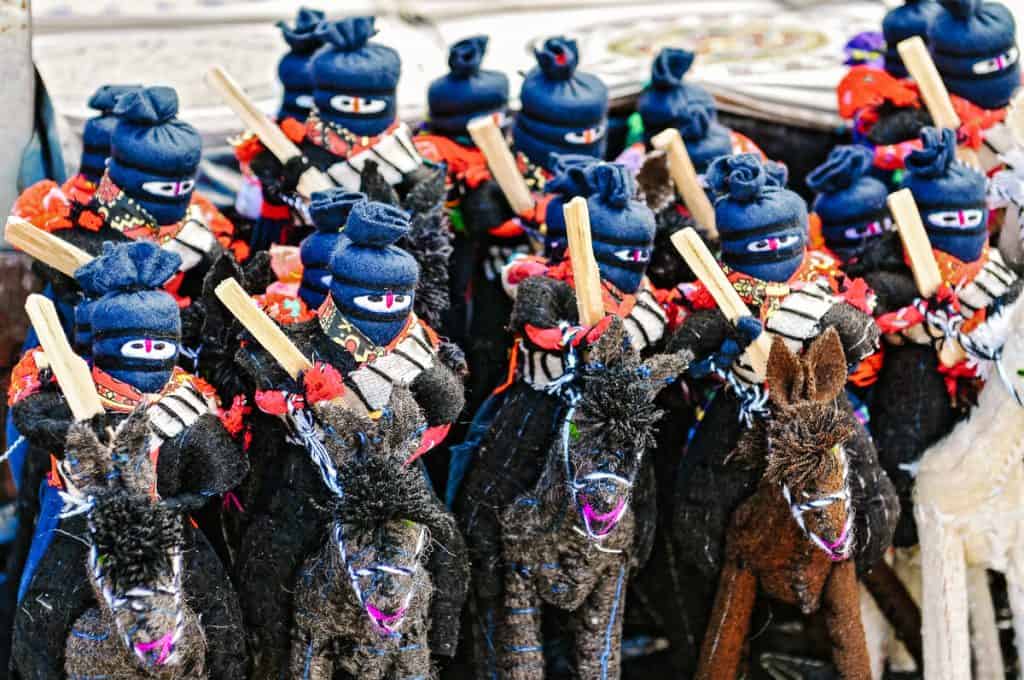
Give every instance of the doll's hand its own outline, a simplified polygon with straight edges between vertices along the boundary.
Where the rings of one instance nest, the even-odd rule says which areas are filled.
[[[723,341],[718,350],[702,360],[691,363],[688,369],[689,376],[700,379],[722,370],[727,370],[736,359],[740,357],[748,346],[759,337],[763,330],[760,320],[749,315],[738,319],[733,330]]]

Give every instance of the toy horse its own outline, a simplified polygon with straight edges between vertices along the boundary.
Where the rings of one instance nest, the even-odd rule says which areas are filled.
[[[991,602],[970,601],[970,632],[968,628],[968,599],[991,598],[985,569],[1005,572],[1019,655],[1024,649],[1024,519],[1019,512],[1024,502],[1024,414],[1008,389],[998,380],[988,380],[971,415],[924,453],[917,475],[915,516],[918,526],[923,575],[922,610],[926,678],[945,680],[972,678],[969,641],[973,635],[977,660],[993,670],[984,674],[979,666],[977,677],[1005,677]],[[1011,313],[990,315],[987,325],[1002,316],[1010,331],[1000,360],[1012,368],[1024,364],[1024,304],[1017,304]]]
[[[833,650],[833,660],[842,678],[868,680],[871,676],[864,631],[860,619],[858,589],[853,552],[854,510],[851,497],[848,457],[844,445],[856,434],[852,418],[836,403],[846,381],[846,364],[838,334],[831,328],[814,341],[802,358],[792,354],[778,337],[773,344],[768,365],[768,383],[774,414],[744,434],[733,454],[764,469],[757,491],[733,512],[726,540],[726,555],[710,623],[702,645],[697,678],[703,680],[725,680],[737,677],[758,587],[770,597],[799,607],[805,615],[823,609]]]
[[[145,409],[138,409],[113,432],[110,443],[103,443],[87,422],[73,424],[68,435],[65,463],[71,490],[65,497],[69,513],[85,512],[88,529],[86,536],[89,546],[86,570],[99,606],[86,610],[74,623],[66,642],[65,669],[68,678],[106,678],[122,680],[206,678],[205,659],[207,641],[199,619],[184,599],[183,584],[184,519],[179,501],[164,502],[155,497],[156,469],[150,458],[150,436]]]
[[[623,323],[616,318],[591,351],[588,364],[582,369],[579,399],[570,408],[547,458],[545,470],[535,488],[512,504],[503,514],[503,554],[508,562],[503,617],[496,639],[500,677],[517,678],[544,677],[542,605],[547,604],[572,613],[575,647],[571,657],[579,678],[619,678],[621,632],[627,579],[648,557],[653,536],[653,518],[633,507],[654,497],[652,466],[644,459],[645,450],[653,444],[653,426],[661,415],[652,402],[665,383],[685,370],[688,354],[658,355],[642,363],[637,353],[626,345]]]
[[[397,390],[387,411],[377,422],[324,401],[312,408],[324,432],[321,456],[311,452],[330,495],[330,518],[323,546],[306,560],[297,574],[290,677],[305,680],[331,680],[337,670],[361,679],[434,677],[429,655],[439,639],[454,644],[462,601],[469,580],[464,544],[453,519],[441,505],[419,467],[405,464],[417,447],[422,416],[408,391]],[[433,597],[435,591],[462,593],[453,604],[446,596]]]

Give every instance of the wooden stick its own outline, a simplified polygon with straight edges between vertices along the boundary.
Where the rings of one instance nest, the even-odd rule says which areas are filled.
[[[891,213],[897,225],[900,237],[909,259],[916,285],[921,296],[925,298],[933,296],[942,283],[942,278],[913,196],[909,189],[902,189],[889,195],[887,202]]]
[[[225,102],[241,120],[246,127],[255,133],[263,144],[280,162],[285,163],[292,158],[302,155],[300,151],[272,120],[268,118],[247,96],[237,82],[221,66],[214,66],[206,73],[206,82],[219,93]],[[315,167],[309,167],[300,178],[297,189],[300,195],[308,199],[313,192],[330,189],[335,186],[327,176]]]
[[[74,353],[66,337],[52,301],[39,294],[30,294],[26,300],[25,309],[34,328],[46,357],[76,421],[87,420],[98,414],[102,414],[104,410],[91,376],[91,372],[86,362]]]
[[[567,227],[568,249],[573,271],[575,289],[580,320],[582,324],[589,327],[598,323],[605,315],[600,274],[593,252],[588,208],[586,200],[582,197],[575,197],[562,207]]]
[[[9,216],[6,223],[4,237],[11,245],[36,259],[72,278],[78,268],[92,261],[93,257],[79,248],[17,216]]]
[[[953,129],[955,133],[959,129],[961,122],[953,106],[947,89],[939,74],[924,42],[919,35],[899,42],[897,48],[900,56],[908,72],[917,84],[922,97],[936,127]],[[956,151],[959,159],[975,168],[980,168],[981,164],[976,151],[968,147],[962,146]]]
[[[518,215],[529,214],[533,210],[535,202],[525,181],[519,171],[514,158],[500,130],[493,117],[488,115],[475,118],[468,123],[467,129],[471,137],[486,159],[491,172],[513,210]]]
[[[699,181],[697,173],[678,130],[670,127],[652,138],[652,144],[655,148],[666,152],[669,162],[669,169],[675,186],[698,226],[704,230],[708,238],[713,240],[717,238],[717,232],[714,209]]]
[[[688,227],[673,234],[671,238],[673,244],[693,272],[704,285],[728,320],[735,324],[740,317],[751,316],[751,312],[735,290],[716,260],[703,241],[693,228]],[[748,347],[745,353],[758,378],[763,378],[766,374],[766,370],[771,344],[770,333],[762,332]]]

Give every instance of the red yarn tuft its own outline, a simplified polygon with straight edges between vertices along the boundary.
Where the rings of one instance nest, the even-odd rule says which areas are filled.
[[[302,378],[306,393],[307,403],[311,404],[323,401],[328,401],[340,397],[345,391],[344,381],[340,373],[331,365],[317,362],[313,368],[305,372]]]

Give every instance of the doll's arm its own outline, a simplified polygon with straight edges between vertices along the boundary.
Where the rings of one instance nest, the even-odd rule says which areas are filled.
[[[702,378],[715,370],[727,368],[762,331],[761,323],[753,317],[743,317],[735,324],[729,321],[718,308],[705,310],[698,310],[688,317],[669,339],[666,350],[673,353],[685,350],[690,352],[694,355],[687,371],[693,377]]]
[[[59,458],[63,458],[63,450],[67,432],[74,420],[67,403],[58,389],[47,386],[36,393],[28,396],[13,404],[12,415],[19,432],[34,446],[54,454]]]
[[[562,320],[574,325],[578,323],[578,313],[573,288],[563,281],[541,276],[529,276],[519,284],[515,302],[509,323],[514,330],[522,331],[527,324],[539,328],[556,328]]]
[[[876,297],[875,316],[894,311],[911,304],[920,296],[913,278],[909,271],[896,271],[883,270],[865,273],[863,278],[874,292]]]
[[[879,345],[880,331],[873,317],[849,304],[841,303],[834,305],[826,312],[821,321],[822,330],[832,327],[838,332],[848,366],[854,367],[862,360],[876,351]]]
[[[451,423],[455,421],[465,404],[465,389],[461,379],[447,364],[440,360],[424,371],[411,383],[410,388],[416,401],[424,412],[428,426],[432,427]]]
[[[161,450],[161,460],[166,454],[178,456],[177,489],[161,488],[161,495],[166,491],[171,494],[194,493],[205,495],[221,494],[238,486],[248,472],[249,464],[247,457],[214,414],[204,414],[190,427],[172,440],[165,443]]]

